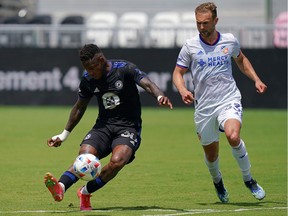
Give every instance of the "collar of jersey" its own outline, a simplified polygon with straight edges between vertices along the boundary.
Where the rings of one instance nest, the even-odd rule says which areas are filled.
[[[212,44],[210,44],[204,41],[205,40],[201,37],[200,33],[199,36],[201,41],[207,45],[212,46],[216,45],[219,41],[220,39],[220,34],[221,33],[217,32],[217,40]]]

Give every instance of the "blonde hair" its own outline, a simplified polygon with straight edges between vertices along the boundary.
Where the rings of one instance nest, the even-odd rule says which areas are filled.
[[[197,7],[196,6],[195,13],[197,16],[197,13],[205,12],[209,12],[209,10],[212,14],[213,19],[215,19],[217,16],[217,6],[212,2],[209,2],[201,4]]]

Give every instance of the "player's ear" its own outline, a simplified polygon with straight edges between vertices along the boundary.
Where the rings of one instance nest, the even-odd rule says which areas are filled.
[[[103,55],[99,55],[97,59],[97,62],[102,63],[103,63],[107,60],[106,59]]]

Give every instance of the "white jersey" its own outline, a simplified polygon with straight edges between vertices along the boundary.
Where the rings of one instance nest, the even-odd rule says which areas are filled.
[[[220,105],[236,100],[241,100],[241,94],[232,75],[231,57],[237,57],[240,53],[240,46],[238,41],[232,34],[228,33],[222,34],[218,33],[218,39],[212,46],[204,42],[199,35],[187,40],[180,52],[177,61],[177,66],[183,67],[191,70],[191,72],[194,88],[193,90],[195,99],[195,109],[198,114],[210,114]]]

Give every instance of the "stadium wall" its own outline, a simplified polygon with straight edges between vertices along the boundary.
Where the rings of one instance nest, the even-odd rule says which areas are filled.
[[[77,89],[83,69],[78,58],[78,49],[15,48],[0,48],[0,105],[72,105],[77,98]],[[236,80],[238,86],[242,93],[242,102],[244,107],[251,108],[287,108],[287,49],[246,49],[242,51],[251,61],[255,69],[262,79],[268,86],[268,90],[266,94],[262,95],[257,95],[253,82],[246,77],[238,70],[237,66],[233,63],[234,70],[233,74]],[[148,73],[152,80],[160,86],[170,98],[175,106],[184,106],[178,93],[172,83],[172,72],[180,49],[103,49],[107,58],[121,58],[135,63],[139,68]],[[151,96],[144,92],[140,91],[143,106],[157,106],[156,100],[151,100]],[[186,73],[186,79],[188,87],[192,89],[190,74]],[[93,103],[97,104],[95,98]]]

